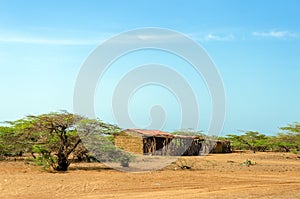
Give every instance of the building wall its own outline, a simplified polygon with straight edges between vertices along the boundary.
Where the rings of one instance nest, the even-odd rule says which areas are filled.
[[[114,140],[115,146],[128,152],[136,154],[143,154],[143,141],[142,136],[128,133],[121,133],[123,134],[117,135],[115,136]]]
[[[120,134],[116,135],[114,140],[115,146],[128,152],[136,154],[168,155],[199,155],[201,148],[202,144],[201,143],[205,140],[199,140],[195,139],[191,140],[186,138],[184,139],[176,138],[171,142],[172,139],[169,139],[167,143],[172,142],[162,150],[163,145],[160,140],[162,138],[153,137],[143,138],[143,136],[137,133],[128,131],[130,132],[123,132]],[[231,153],[230,142],[228,141],[215,141],[214,140],[215,144],[211,152],[214,153]],[[161,143],[157,143],[159,140]]]
[[[213,147],[212,153],[222,153],[223,151],[222,143],[218,141],[215,143],[214,149]]]
[[[229,153],[233,152],[231,150],[230,141],[217,141],[212,151],[212,153]]]

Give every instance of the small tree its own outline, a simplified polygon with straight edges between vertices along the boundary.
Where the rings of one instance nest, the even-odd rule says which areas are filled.
[[[55,113],[44,114],[36,116],[31,115],[19,120],[9,123],[15,131],[22,132],[18,139],[27,146],[30,150],[32,152],[33,156],[38,162],[46,167],[51,167],[55,170],[60,171],[67,171],[68,168],[75,156],[75,152],[79,153],[77,149],[88,151],[82,145],[82,141],[77,131],[77,125],[83,120],[87,120],[84,117],[66,112],[53,112]],[[101,132],[107,132],[111,130],[111,125],[106,124],[98,120],[88,120],[95,127],[97,126],[98,130],[104,130]],[[36,152],[38,156],[34,155]]]
[[[290,124],[287,126],[279,128],[285,132],[282,133],[278,133],[276,137],[273,140],[274,146],[280,149],[282,149],[286,152],[295,151],[300,151],[300,123],[296,122],[292,124]]]
[[[239,149],[244,149],[251,150],[255,153],[257,151],[265,151],[268,147],[268,137],[265,135],[258,132],[252,131],[246,131],[245,134],[241,135],[233,135],[231,134],[227,135],[227,138],[232,142],[232,146]]]

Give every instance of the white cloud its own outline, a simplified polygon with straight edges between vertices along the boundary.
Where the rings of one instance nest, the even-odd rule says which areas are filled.
[[[179,38],[180,36],[178,34],[174,33],[170,33],[168,34],[164,33],[160,34],[161,33],[151,34],[153,33],[145,34],[147,33],[139,35],[137,37],[142,40],[156,41],[161,40],[165,41],[168,40],[175,40]],[[135,39],[135,35],[133,38]]]
[[[209,34],[205,36],[204,39],[206,41],[230,41],[234,40],[235,37],[232,34],[223,36],[213,34]]]
[[[288,32],[290,31],[270,31],[266,32],[252,32],[252,35],[259,37],[266,37],[281,38],[295,37],[298,35]]]
[[[27,37],[18,36],[14,37],[6,36],[0,36],[0,42],[5,43],[16,43],[33,44],[52,45],[94,45],[100,42],[98,41],[100,40],[85,40],[67,39],[61,39],[45,38]]]

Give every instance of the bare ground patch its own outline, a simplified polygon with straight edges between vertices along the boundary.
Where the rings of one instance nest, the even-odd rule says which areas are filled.
[[[41,169],[25,163],[21,161],[4,161],[0,162],[0,198],[205,198],[300,198],[300,159],[297,155],[285,153],[233,153],[231,154],[214,154],[203,157],[180,157],[184,164],[189,164],[191,168],[182,170],[178,165],[178,161],[162,170],[152,172],[140,173],[126,173],[113,170],[100,163],[79,163],[73,164],[68,172],[62,173],[49,173],[41,171]],[[255,165],[246,166],[241,164],[248,159],[255,163]]]

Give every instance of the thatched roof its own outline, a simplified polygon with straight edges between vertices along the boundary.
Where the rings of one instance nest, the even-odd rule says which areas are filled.
[[[145,137],[161,137],[170,138],[174,138],[175,136],[167,132],[162,131],[158,130],[154,130],[138,129],[128,129],[124,130],[124,132],[129,133],[136,133],[141,135]]]
[[[127,129],[122,132],[125,133],[126,133],[138,135],[145,137],[155,137],[172,138],[189,139],[198,139],[205,140],[200,136],[182,135],[178,135],[170,134],[170,133],[159,130],[155,130],[141,129]]]

